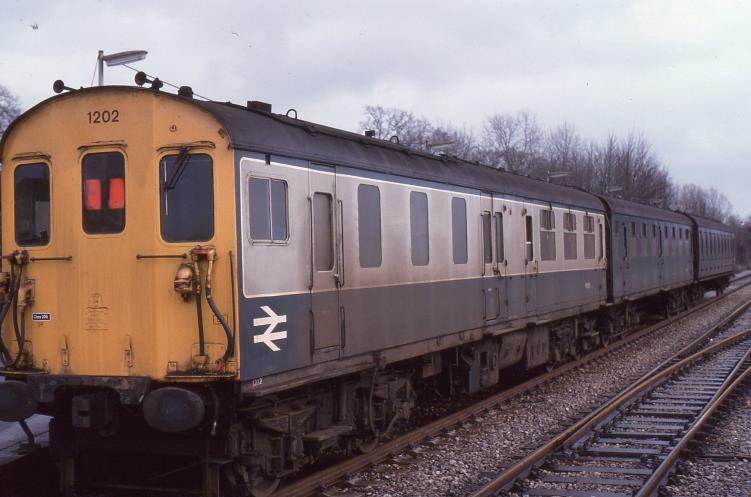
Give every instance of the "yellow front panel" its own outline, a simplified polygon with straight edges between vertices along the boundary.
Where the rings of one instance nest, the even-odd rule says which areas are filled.
[[[180,259],[137,259],[137,255],[184,254],[200,242],[166,243],[161,239],[158,163],[162,155],[179,153],[180,146],[190,145],[191,153],[209,154],[213,160],[214,194],[214,239],[199,243],[216,245],[219,256],[214,272],[214,294],[217,305],[233,327],[229,252],[236,252],[233,154],[220,123],[196,105],[170,96],[139,89],[111,88],[72,93],[45,104],[17,124],[7,138],[2,159],[2,254],[25,248],[33,258],[72,256],[72,261],[32,261],[25,267],[25,275],[35,280],[35,299],[27,313],[27,338],[31,343],[33,366],[54,373],[93,375],[146,375],[161,378],[171,369],[190,370],[193,355],[197,354],[197,330],[195,300],[185,303],[173,289],[173,279]],[[119,152],[125,157],[125,228],[120,234],[86,235],[82,226],[82,159],[86,153]],[[49,245],[41,247],[20,247],[16,245],[13,207],[15,168],[21,164],[47,162],[50,167],[51,199],[51,232]],[[224,354],[225,334],[205,302],[203,309],[208,354],[212,362]],[[4,324],[3,338],[13,351],[16,346],[10,314]],[[50,313],[50,321],[31,321],[31,313]],[[109,111],[109,122],[95,122],[97,111],[102,121],[103,111]],[[3,270],[8,271],[8,262],[3,262]]]

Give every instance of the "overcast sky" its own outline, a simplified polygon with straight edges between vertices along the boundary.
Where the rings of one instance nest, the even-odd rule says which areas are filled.
[[[472,1],[263,1],[97,2],[0,0],[0,82],[19,97],[25,109],[52,95],[52,82],[59,78],[74,87],[91,85],[97,51],[149,50],[148,58],[133,66],[177,85],[191,85],[198,94],[220,101],[264,100],[272,103],[278,113],[294,106],[301,118],[356,131],[366,104],[401,107],[436,122],[464,126],[479,134],[485,117],[494,112],[513,113],[527,108],[546,128],[567,121],[584,137],[599,140],[611,132],[643,131],[677,182],[714,186],[725,193],[741,215],[751,214],[751,136],[751,6],[748,2],[574,1]],[[134,73],[125,67],[105,68],[106,84],[132,84]]]

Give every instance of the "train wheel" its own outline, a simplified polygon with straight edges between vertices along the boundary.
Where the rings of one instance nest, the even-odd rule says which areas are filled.
[[[270,479],[262,478],[256,480],[249,488],[250,495],[253,497],[268,497],[278,488],[280,481],[279,479]]]
[[[371,438],[356,441],[356,451],[362,454],[366,454],[370,452],[377,446],[379,439],[375,437]]]
[[[256,497],[267,497],[273,493],[278,487],[280,482],[280,478],[272,478],[264,477],[259,475],[251,476],[252,471],[246,465],[236,462],[223,466],[221,478],[222,495],[230,497],[240,496],[245,497],[249,496]]]

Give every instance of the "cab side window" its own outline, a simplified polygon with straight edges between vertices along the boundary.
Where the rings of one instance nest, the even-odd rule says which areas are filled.
[[[91,234],[111,234],[123,232],[125,225],[125,190],[124,157],[120,152],[104,152],[84,155],[82,166],[82,193],[83,213],[82,218],[84,232]]]
[[[162,239],[168,242],[207,241],[214,237],[213,164],[211,157],[205,154],[182,154],[164,156],[159,162],[160,196],[160,226]]]
[[[50,192],[49,169],[47,164],[41,163],[25,164],[16,167],[14,173],[14,214],[16,243],[20,246],[41,246],[49,243],[50,235]]]

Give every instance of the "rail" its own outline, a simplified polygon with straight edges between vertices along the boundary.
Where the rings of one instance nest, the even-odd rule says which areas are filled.
[[[471,495],[471,497],[487,497],[496,495],[529,474],[533,468],[540,467],[545,460],[565,449],[570,449],[607,421],[612,421],[613,416],[627,404],[683,369],[708,355],[751,338],[751,328],[705,348],[645,378],[641,378],[606,404],[597,409],[509,468]],[[698,419],[694,421],[691,427],[644,483],[635,497],[647,497],[658,488],[667,473],[679,458],[681,452],[699,429],[726,396],[728,385],[734,378],[743,363],[747,361],[751,350],[746,343],[746,351],[731,372],[717,389],[709,403],[703,408]],[[749,373],[747,369],[742,377]],[[559,495],[552,492],[547,495]],[[567,495],[567,491],[560,494]]]

